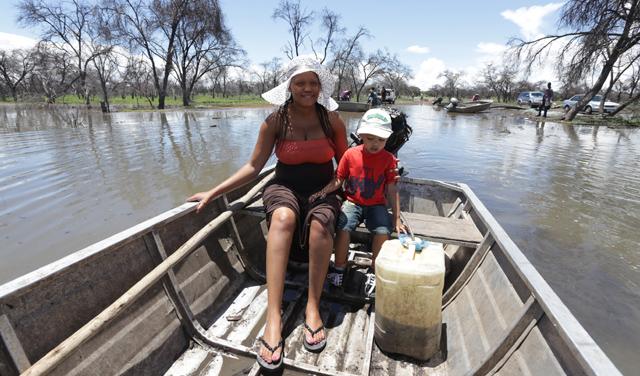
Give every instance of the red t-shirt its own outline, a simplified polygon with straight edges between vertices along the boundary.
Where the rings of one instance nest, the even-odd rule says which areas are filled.
[[[345,191],[347,199],[352,202],[363,206],[386,204],[385,193],[385,186],[390,183],[395,183],[397,162],[395,157],[390,152],[383,150],[377,153],[373,154],[366,152],[363,145],[359,145],[346,151],[341,159],[336,172],[337,177],[345,180]]]

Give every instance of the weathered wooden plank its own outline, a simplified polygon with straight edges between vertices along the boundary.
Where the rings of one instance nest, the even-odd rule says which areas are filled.
[[[509,355],[510,350],[518,346],[524,339],[528,333],[543,314],[542,309],[532,295],[527,301],[523,308],[520,316],[512,325],[503,339],[490,350],[478,366],[467,374],[472,375],[482,375],[486,374],[499,364],[505,357]]]
[[[415,213],[403,212],[403,216],[406,218],[410,225],[414,234],[432,240],[444,243],[461,245],[474,247],[483,240],[483,236],[472,222],[459,219],[448,218]]]
[[[471,189],[465,184],[459,185],[470,201],[478,216],[491,231],[496,241],[523,280],[529,287],[563,339],[567,344],[569,349],[584,368],[597,375],[622,375],[619,371],[586,331],[539,273],[491,214]]]
[[[22,346],[14,331],[12,326],[7,316],[3,314],[0,317],[0,339],[4,344],[6,350],[16,370],[21,373],[30,367],[31,363],[30,363]]]
[[[369,324],[367,332],[365,352],[365,358],[363,362],[363,366],[361,375],[365,376],[369,376],[370,371],[373,348],[374,337],[375,325],[375,309],[372,305],[371,312],[369,318]]]
[[[482,262],[494,243],[494,241],[489,232],[482,241],[477,247],[475,252],[471,257],[458,277],[444,294],[442,299],[443,303],[443,309],[458,295],[464,286],[465,286],[476,271]]]
[[[235,202],[232,208],[218,216],[199,231],[180,248],[132,287],[121,297],[92,320],[39,360],[26,371],[24,375],[41,375],[53,368],[72,353],[75,349],[97,333],[152,286],[164,276],[166,272],[196,249],[211,232],[227,222],[234,212],[242,208],[248,200],[257,194],[272,177],[271,173],[260,183],[255,186],[244,196]]]

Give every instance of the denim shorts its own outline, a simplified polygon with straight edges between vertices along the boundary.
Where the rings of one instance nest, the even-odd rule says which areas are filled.
[[[357,226],[364,221],[367,228],[372,234],[387,235],[391,234],[391,218],[385,205],[361,206],[349,201],[344,201],[341,208],[337,223],[337,228],[346,232],[354,231]]]

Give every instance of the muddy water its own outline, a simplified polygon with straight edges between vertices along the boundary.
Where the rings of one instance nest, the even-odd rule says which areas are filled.
[[[427,106],[409,106],[404,108],[415,131],[411,141],[401,150],[400,157],[412,176],[468,183],[597,342],[624,373],[633,374],[638,366],[637,351],[640,341],[640,130],[543,123],[524,114],[491,113],[472,115],[450,115]],[[0,284],[12,279],[178,205],[193,192],[207,188],[224,179],[242,165],[251,152],[261,120],[268,114],[269,108],[196,111],[191,112],[91,114],[75,111],[51,111],[0,105]],[[352,131],[356,126],[358,114],[342,114]]]

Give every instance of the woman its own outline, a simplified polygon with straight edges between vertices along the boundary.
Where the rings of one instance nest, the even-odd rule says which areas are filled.
[[[193,195],[188,201],[201,201],[197,207],[198,212],[214,198],[255,178],[264,166],[274,149],[278,159],[275,178],[264,190],[263,199],[269,225],[266,255],[266,273],[268,296],[266,325],[257,360],[265,368],[278,368],[282,363],[284,342],[282,336],[281,305],[290,247],[295,233],[299,232],[300,246],[309,251],[309,281],[308,298],[305,314],[305,331],[304,346],[310,351],[321,351],[326,343],[326,336],[319,310],[319,303],[333,245],[334,225],[342,202],[337,194],[328,195],[325,199],[308,204],[308,197],[323,188],[333,177],[333,159],[339,160],[347,148],[345,124],[335,111],[338,105],[330,96],[334,88],[334,80],[331,74],[315,60],[307,57],[297,57],[287,65],[284,83],[261,95],[266,101],[281,106],[263,122],[250,160],[232,176],[211,190]]]

